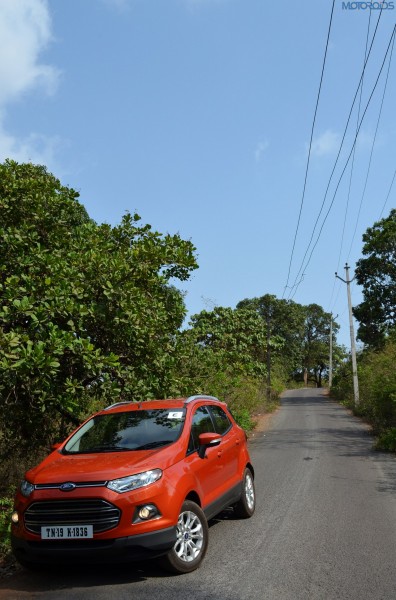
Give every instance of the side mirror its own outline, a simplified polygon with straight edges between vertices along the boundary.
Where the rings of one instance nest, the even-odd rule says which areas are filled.
[[[203,433],[198,436],[199,444],[198,454],[200,458],[204,458],[206,451],[207,447],[210,447],[219,445],[221,441],[221,435],[214,433]]]

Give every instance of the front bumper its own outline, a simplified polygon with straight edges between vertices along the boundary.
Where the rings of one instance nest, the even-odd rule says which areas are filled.
[[[34,564],[49,563],[55,564],[62,563],[83,563],[88,564],[92,563],[127,562],[135,560],[143,560],[164,554],[173,547],[176,541],[176,527],[171,527],[163,530],[132,536],[107,540],[29,541],[12,535],[11,539],[13,554],[22,563],[30,563]]]

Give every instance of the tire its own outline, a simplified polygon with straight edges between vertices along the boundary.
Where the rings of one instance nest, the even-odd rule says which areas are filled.
[[[174,573],[179,574],[189,573],[198,568],[204,557],[207,549],[209,532],[206,518],[200,507],[195,503],[191,501],[185,501],[182,505],[178,520],[177,529],[177,539],[175,545],[165,556],[161,557],[160,564],[167,570]]]
[[[254,482],[253,475],[250,469],[246,468],[244,472],[243,480],[242,485],[242,492],[240,500],[234,505],[234,512],[237,517],[242,518],[250,518],[253,514],[255,510],[256,499]]]

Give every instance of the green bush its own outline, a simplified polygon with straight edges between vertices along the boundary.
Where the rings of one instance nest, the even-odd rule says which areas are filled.
[[[0,559],[5,556],[6,556],[10,549],[11,517],[13,506],[13,500],[12,495],[0,498]]]
[[[354,404],[353,382],[351,361],[349,360],[341,365],[335,374],[331,391],[331,395],[339,402],[347,407],[352,408]]]
[[[392,452],[396,452],[396,428],[391,428],[379,435],[376,443],[375,448],[379,450],[383,450]]]
[[[244,429],[248,434],[253,429],[255,425],[255,421],[254,419],[247,409],[241,408],[232,410],[232,414],[238,425]]]
[[[391,427],[396,427],[396,374],[395,370],[396,354],[396,345],[390,341],[382,350],[366,352],[362,358],[359,371],[361,395],[361,409],[373,425],[375,430],[380,433],[385,430]]]
[[[396,443],[394,443],[396,428],[396,343],[389,339],[382,349],[376,350],[365,350],[358,357],[359,394],[360,398],[359,405],[355,408],[354,400],[351,362],[344,363],[339,369],[334,379],[334,384],[331,391],[333,397],[353,410],[357,414],[365,418],[373,427],[374,433],[378,435],[377,447],[389,450],[396,451]]]
[[[183,293],[173,286],[176,281],[185,281],[197,266],[194,246],[177,235],[162,234],[141,223],[138,215],[125,214],[119,225],[97,224],[89,218],[75,191],[63,185],[42,166],[7,161],[0,165],[0,387],[0,431],[6,453],[22,451],[28,454],[48,447],[56,438],[61,439],[96,408],[123,399],[143,400],[168,396],[174,380],[170,367],[175,353],[175,339],[186,313]]]

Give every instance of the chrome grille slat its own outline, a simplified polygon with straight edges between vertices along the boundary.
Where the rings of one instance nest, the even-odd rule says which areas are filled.
[[[63,508],[55,509],[51,508],[51,514],[61,514],[65,515],[68,514],[75,514],[75,509],[61,509]],[[29,510],[29,514],[36,515],[43,515],[43,510],[35,510],[33,508]],[[83,511],[86,514],[92,513],[95,514],[97,513],[97,509],[93,508],[84,508]],[[109,512],[116,510],[115,508],[106,507],[105,509],[101,510],[102,513]],[[49,506],[45,510],[48,511]]]
[[[96,482],[74,482],[76,488],[104,487],[107,485],[107,481],[98,481]],[[45,484],[35,484],[35,489],[39,490],[48,489],[59,489],[63,482],[59,483]]]
[[[39,535],[41,531],[41,526],[49,525],[53,526],[59,524],[92,524],[94,533],[104,532],[117,526],[121,516],[121,511],[115,506],[106,501],[98,499],[88,499],[84,500],[70,500],[48,501],[35,502],[29,507],[25,513],[25,525],[28,531]]]
[[[65,524],[69,522],[72,523],[81,523],[85,522],[88,524],[103,524],[103,518],[96,518],[91,515],[80,514],[77,518],[76,515],[69,515],[67,519],[64,514],[60,520],[59,515],[52,515],[50,516],[46,515],[45,519],[36,518],[29,516],[28,520],[24,519],[30,524],[38,524],[53,523]],[[114,521],[117,522],[118,520],[118,516],[113,516],[107,519],[108,522]],[[89,521],[86,520],[89,519]]]

